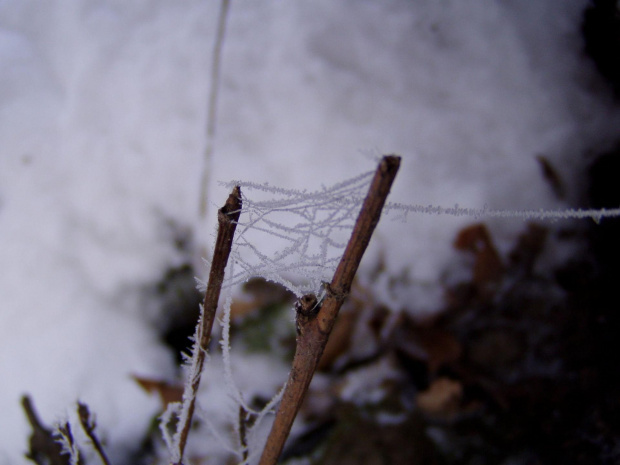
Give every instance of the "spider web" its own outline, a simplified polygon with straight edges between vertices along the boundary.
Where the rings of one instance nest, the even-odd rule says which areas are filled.
[[[299,297],[310,292],[318,292],[323,281],[330,281],[349,239],[371,179],[375,172],[371,171],[332,186],[315,191],[285,189],[263,184],[236,181],[224,184],[229,188],[240,185],[243,204],[223,284],[224,300],[219,322],[221,327],[220,346],[223,363],[223,380],[227,387],[227,395],[248,415],[254,418],[252,426],[245,425],[247,444],[240,444],[241,419],[239,413],[232,417],[232,436],[213,434],[224,449],[232,453],[245,464],[252,462],[260,452],[262,424],[274,410],[282,395],[282,389],[260,410],[253,409],[244,399],[244,395],[234,379],[230,335],[232,290],[255,276],[280,284]],[[162,419],[162,432],[171,455],[180,458],[178,433],[172,438],[165,429],[173,415],[182,415],[191,400],[188,396],[183,405],[171,406]],[[188,384],[197,375],[194,361],[200,348],[194,344],[191,357],[186,364]],[[211,433],[218,431],[197,402],[197,412]],[[204,291],[207,283],[200,282],[200,288]],[[193,340],[200,339],[197,332]]]
[[[250,182],[236,181],[224,184],[230,188],[236,185],[241,187],[243,207],[237,228],[235,242],[230,259],[234,261],[236,270],[227,284],[233,286],[257,276],[282,285],[299,297],[309,292],[318,292],[323,281],[330,281],[348,241],[364,197],[374,172],[370,171],[338,184],[315,191],[286,189]],[[264,200],[256,200],[256,193],[268,194],[271,198]]]
[[[253,277],[260,277],[282,285],[299,297],[309,292],[317,292],[324,281],[330,281],[348,240],[374,172],[370,171],[345,181],[316,191],[288,189],[246,181],[234,181],[221,184],[229,188],[240,185],[243,198],[243,206],[230,259],[235,263],[236,271],[226,285],[235,286]],[[408,214],[415,214],[483,218],[518,218],[524,220],[556,221],[562,219],[580,219],[589,218],[598,223],[603,218],[620,216],[620,209],[607,209],[510,210],[462,207],[456,204],[452,207],[387,202],[383,213],[406,221]],[[268,198],[260,201],[260,196]]]

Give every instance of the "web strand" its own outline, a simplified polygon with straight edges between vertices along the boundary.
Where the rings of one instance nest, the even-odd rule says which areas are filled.
[[[241,186],[244,193],[244,207],[239,223],[232,257],[240,271],[234,274],[230,284],[238,284],[256,276],[281,284],[298,296],[311,292],[317,292],[322,282],[331,276],[340,258],[360,207],[363,196],[373,173],[368,172],[329,187],[313,192],[275,187],[265,184],[236,181],[232,184]],[[271,198],[267,200],[253,200],[247,191],[270,194]]]
[[[253,182],[235,181],[224,185],[229,186],[240,185],[244,194],[244,206],[239,225],[233,257],[238,266],[237,271],[230,283],[236,285],[256,276],[281,284],[298,296],[311,292],[317,292],[321,283],[333,273],[351,230],[373,173],[367,172],[329,187],[314,191],[287,189]],[[389,202],[384,207],[384,213],[405,219],[411,214],[482,218],[514,218],[526,220],[554,221],[564,219],[580,219],[589,218],[598,223],[604,218],[620,216],[620,208],[610,209],[566,209],[548,210],[542,209],[510,210],[463,207],[457,204],[451,207]],[[253,200],[255,192],[269,195],[268,200]]]

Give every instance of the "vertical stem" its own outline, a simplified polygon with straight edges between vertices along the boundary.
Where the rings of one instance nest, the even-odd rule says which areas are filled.
[[[249,422],[249,418],[247,410],[245,409],[243,405],[239,405],[239,440],[242,453],[242,458],[245,462],[248,457],[248,452],[247,431]]]
[[[300,298],[297,313],[298,337],[292,367],[282,399],[260,460],[259,465],[275,465],[280,455],[318,364],[339,311],[350,290],[353,279],[379,219],[387,197],[400,165],[400,156],[384,156],[378,167],[354,227],[351,237],[327,291],[327,295],[318,313],[313,313],[310,303],[317,300],[310,295]]]
[[[78,401],[78,417],[83,430],[90,440],[93,447],[100,458],[104,465],[111,465],[109,460],[98,437],[95,432],[95,422],[87,405]]]
[[[211,167],[211,160],[213,155],[217,116],[217,105],[219,84],[220,80],[221,58],[225,34],[226,22],[230,4],[230,0],[222,0],[219,15],[215,40],[211,69],[211,81],[209,95],[207,121],[207,143],[201,179],[199,213],[201,221],[206,216],[208,187]]]
[[[189,392],[184,392],[183,397],[187,403],[187,414],[182,416],[184,422],[178,426],[179,444],[179,455],[177,464],[181,463],[191,424],[195,406],[195,399],[200,383],[201,375],[216,313],[226,268],[231,250],[235,231],[242,207],[240,187],[234,187],[225,204],[218,212],[218,232],[206,290],[198,329],[197,340],[198,348],[194,350],[193,378],[189,384]]]

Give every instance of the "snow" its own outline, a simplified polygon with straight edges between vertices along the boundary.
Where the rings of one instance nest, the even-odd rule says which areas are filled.
[[[206,248],[211,246],[216,211],[229,193],[215,182],[242,179],[287,188],[316,190],[373,169],[376,155],[396,152],[404,157],[390,200],[409,204],[520,209],[577,207],[583,187],[578,174],[588,161],[584,153],[611,143],[620,119],[591,64],[582,56],[578,25],[586,0],[468,0],[434,1],[377,0],[232,2],[222,58],[222,76],[210,187],[208,225],[198,219],[199,185],[205,139],[209,65],[219,1],[71,0],[62,1],[4,0],[0,2],[0,247],[2,311],[0,317],[2,392],[0,403],[5,429],[0,441],[0,463],[18,463],[26,446],[27,424],[18,404],[21,393],[30,393],[42,418],[49,423],[80,399],[87,402],[118,452],[132,446],[157,411],[157,401],[142,394],[129,375],[173,377],[173,359],[156,339],[140,304],[140,290],[181,258],[172,245],[168,223],[191,228]],[[407,222],[383,221],[362,266],[362,275],[382,255],[391,274],[408,276],[409,285],[395,292],[384,275],[375,289],[378,297],[396,307],[415,301],[412,311],[432,312],[439,302],[438,279],[454,257],[450,245],[456,230],[473,218],[409,215]],[[540,173],[536,155],[544,155],[560,174],[569,190],[566,201],[556,199]],[[523,226],[523,220],[488,220],[501,244],[510,243]]]

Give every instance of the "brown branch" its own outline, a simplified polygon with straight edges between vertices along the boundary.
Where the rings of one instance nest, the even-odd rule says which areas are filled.
[[[353,230],[351,237],[331,282],[327,287],[327,293],[323,303],[319,309],[315,296],[310,294],[302,297],[297,305],[297,321],[298,331],[297,344],[292,366],[282,399],[260,460],[259,465],[275,465],[280,455],[320,359],[339,311],[350,290],[353,279],[379,219],[388,194],[400,165],[400,156],[385,156],[379,164]]]
[[[70,464],[77,463],[77,465],[85,465],[81,454],[77,446],[77,444],[73,435],[69,421],[64,422],[64,424],[60,424],[57,429],[59,433],[58,439],[65,443],[66,450],[63,446],[63,456],[67,456],[67,463]],[[43,462],[46,464],[48,462]]]
[[[247,433],[253,421],[251,414],[247,411],[243,405],[239,405],[239,440],[242,453],[242,458],[245,462],[248,457],[248,448]]]
[[[21,400],[22,406],[33,431],[29,439],[29,450],[26,454],[27,458],[40,465],[46,464],[55,465],[68,465],[70,461],[69,456],[62,454],[62,447],[54,435],[53,431],[45,427],[39,418],[34,408],[32,401],[28,395],[24,395]]]
[[[225,272],[232,245],[236,227],[241,211],[242,204],[240,187],[234,187],[225,204],[218,212],[218,232],[206,290],[203,305],[197,336],[198,352],[193,355],[196,359],[195,367],[196,369],[195,376],[190,384],[190,392],[184,393],[184,399],[189,398],[188,412],[184,423],[179,425],[180,436],[179,445],[179,464],[181,463],[190,428],[195,407],[195,397],[200,384],[201,375],[216,313]]]

